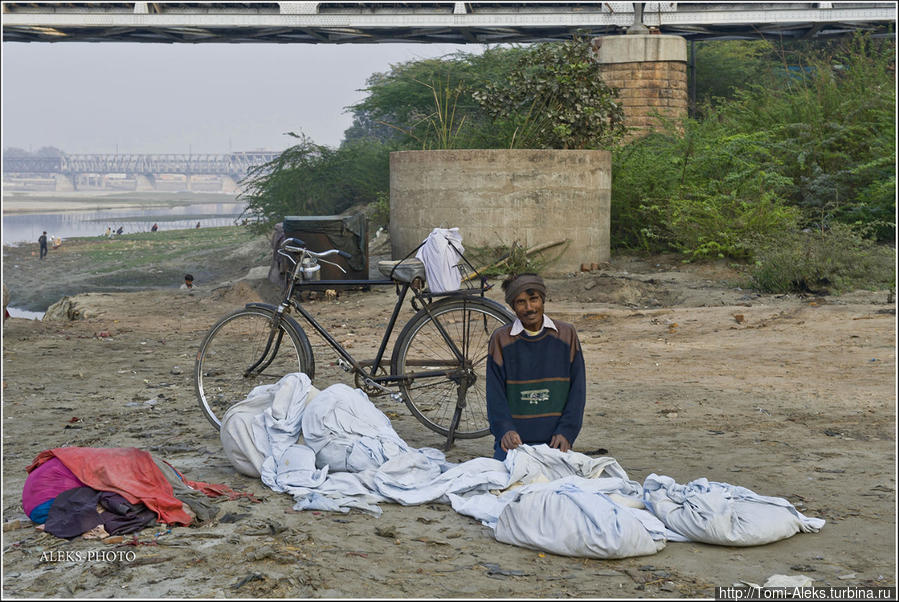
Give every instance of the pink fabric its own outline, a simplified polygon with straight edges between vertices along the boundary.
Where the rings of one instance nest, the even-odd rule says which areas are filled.
[[[53,457],[30,472],[25,482],[22,495],[22,504],[26,514],[30,516],[33,509],[43,503],[70,489],[85,486],[58,458]]]

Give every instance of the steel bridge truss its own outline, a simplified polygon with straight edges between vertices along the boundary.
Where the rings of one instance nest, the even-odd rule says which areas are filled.
[[[570,39],[575,33],[594,36],[620,34],[635,27],[694,40],[769,38],[792,39],[831,38],[863,29],[875,36],[894,36],[897,11],[895,2],[646,2],[152,2],[3,2],[3,41],[38,42],[254,43],[517,43]]]
[[[186,174],[219,175],[228,176],[238,180],[244,177],[252,167],[264,164],[279,156],[276,152],[261,151],[254,152],[219,154],[66,154],[55,157],[11,156],[3,156],[3,173],[8,174],[16,173],[25,174],[142,174]]]

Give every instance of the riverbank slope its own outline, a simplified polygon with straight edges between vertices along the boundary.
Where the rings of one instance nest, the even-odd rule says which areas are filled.
[[[37,243],[3,247],[3,280],[10,291],[10,305],[24,310],[43,311],[63,296],[92,292],[123,292],[153,289],[177,289],[183,281],[184,274],[191,273],[198,287],[245,276],[251,268],[268,265],[272,255],[268,236],[255,234],[244,226],[223,227],[138,233],[111,238],[99,237],[66,239],[59,248],[51,249],[44,260],[40,260]]]

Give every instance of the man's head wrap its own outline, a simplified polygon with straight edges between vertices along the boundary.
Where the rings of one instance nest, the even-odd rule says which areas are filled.
[[[509,281],[507,285],[504,282],[505,298],[506,302],[511,306],[516,298],[523,292],[530,290],[538,291],[544,300],[546,296],[546,287],[542,278],[535,274],[522,274]]]

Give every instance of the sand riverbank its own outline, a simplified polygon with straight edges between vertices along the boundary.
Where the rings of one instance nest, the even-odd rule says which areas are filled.
[[[2,195],[2,214],[57,213],[109,209],[129,209],[147,207],[173,206],[207,202],[237,202],[234,194],[201,192],[161,192],[157,191],[141,192],[101,191],[87,191],[55,192],[7,192]]]
[[[50,322],[9,319],[3,327],[3,517],[4,521],[3,594],[23,598],[217,598],[712,598],[715,588],[743,580],[761,584],[773,574],[808,575],[816,586],[896,585],[896,436],[895,304],[885,291],[818,297],[759,295],[734,287],[735,274],[726,264],[684,265],[676,260],[615,258],[607,270],[548,281],[547,314],[577,326],[586,361],[588,392],[584,426],[574,449],[585,452],[605,448],[637,482],[654,472],[685,482],[701,477],[748,487],[762,494],[785,497],[807,515],[828,520],[820,533],[799,535],[767,546],[738,548],[674,542],[653,556],[615,560],[574,559],[498,543],[488,528],[440,503],[406,507],[384,503],[380,518],[361,513],[295,512],[292,499],[236,472],[224,456],[220,440],[198,410],[190,367],[204,333],[223,313],[265,297],[262,286],[207,281],[193,294],[173,289],[79,295],[75,300],[90,316],[85,320]],[[34,530],[28,521],[17,522],[26,467],[41,450],[64,445],[144,448],[165,458],[193,479],[224,483],[255,494],[263,501],[222,500],[218,519],[200,527],[148,528],[123,544],[60,540]],[[394,299],[392,290],[378,289],[311,303],[310,311],[351,338],[356,357],[372,357]],[[440,446],[443,441],[416,421],[405,407],[381,396],[375,402],[410,446]],[[314,338],[317,386],[354,381],[335,365],[336,356]],[[456,463],[491,453],[491,439],[459,440],[447,457]],[[80,561],[75,553],[134,552],[126,560],[100,563]],[[52,263],[24,253],[15,257],[24,273],[38,273]],[[233,245],[262,268],[265,247]],[[55,269],[72,272],[85,263],[57,255]],[[46,551],[73,553],[57,563],[41,560]],[[28,281],[45,287],[48,279]]]

